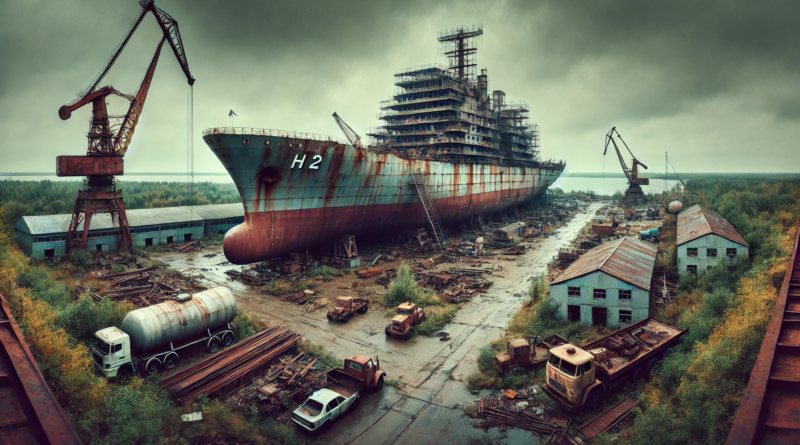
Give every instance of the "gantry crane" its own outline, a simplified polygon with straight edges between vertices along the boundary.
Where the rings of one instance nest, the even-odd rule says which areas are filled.
[[[626,190],[623,200],[623,205],[628,206],[640,205],[646,203],[646,199],[640,185],[649,185],[649,178],[639,178],[638,173],[638,166],[642,166],[645,169],[649,168],[645,164],[641,163],[633,154],[614,126],[613,128],[607,133],[605,142],[604,157],[606,154],[609,146],[609,142],[614,146],[624,173],[628,180],[629,186]],[[628,167],[620,151],[614,138],[614,133],[619,138],[631,156],[632,160],[631,167]]]
[[[62,120],[68,120],[74,111],[88,104],[92,103],[92,114],[88,136],[88,151],[86,156],[57,156],[57,176],[86,176],[85,187],[79,191],[66,240],[66,254],[70,253],[71,247],[85,249],[88,242],[88,232],[93,213],[110,213],[113,228],[118,226],[117,249],[125,251],[133,247],[121,190],[116,188],[115,175],[124,175],[123,158],[129,146],[141,114],[164,42],[169,43],[188,80],[190,87],[194,84],[176,21],[164,11],[154,5],[153,0],[140,0],[141,10],[123,39],[117,46],[109,59],[87,88],[80,92],[75,100],[59,109],[59,115]],[[163,32],[163,36],[157,47],[155,53],[136,94],[128,95],[120,92],[112,86],[97,87],[113,65],[148,12],[152,12]],[[122,117],[112,117],[107,114],[106,99],[109,95],[117,95],[130,101],[128,112]],[[83,226],[82,233],[77,232],[81,222]]]
[[[363,148],[363,145],[361,141],[361,137],[347,124],[343,121],[341,117],[334,111],[333,116],[337,124],[340,128],[351,145],[357,148]]]

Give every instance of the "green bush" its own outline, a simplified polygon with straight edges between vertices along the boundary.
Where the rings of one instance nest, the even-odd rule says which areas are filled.
[[[114,302],[107,298],[100,302],[96,302],[87,294],[82,294],[76,302],[67,306],[59,312],[58,326],[64,328],[71,337],[80,340],[86,340],[91,339],[96,331],[108,327],[114,326],[119,327],[128,311],[133,308],[131,304],[125,305]]]
[[[232,322],[234,328],[234,332],[238,341],[251,337],[265,328],[264,324],[255,318],[243,312],[239,311]]]
[[[416,278],[411,272],[409,268],[406,264],[402,264],[398,270],[397,276],[393,280],[387,293],[382,296],[381,303],[382,305],[389,308],[394,308],[398,305],[407,302],[414,303],[423,308],[431,306],[443,306],[444,304],[440,299],[436,298],[433,290],[421,286],[416,282]]]
[[[76,267],[81,270],[89,270],[95,266],[92,257],[90,253],[82,249],[78,249],[72,253],[70,262]]]
[[[479,352],[479,356],[477,362],[478,366],[481,371],[486,372],[492,369],[497,352],[493,349],[491,345],[486,345],[481,348]]]
[[[323,266],[315,267],[307,269],[306,274],[310,277],[314,278],[315,277],[321,276],[326,279],[333,277],[344,276],[345,272],[342,270],[330,266],[324,265]]]
[[[324,368],[330,369],[339,368],[344,366],[344,362],[329,352],[324,346],[320,345],[314,344],[306,340],[301,340],[298,344],[298,349],[303,352],[317,358]]]
[[[135,389],[133,385],[114,385],[104,403],[105,418],[108,428],[108,435],[99,443],[116,444],[161,444],[163,426],[170,416],[176,415],[174,406],[167,393],[155,384],[144,381],[140,390]]]

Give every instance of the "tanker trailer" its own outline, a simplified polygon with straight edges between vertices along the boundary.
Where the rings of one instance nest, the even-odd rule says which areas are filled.
[[[216,287],[193,295],[182,294],[169,301],[132,311],[125,316],[120,328],[108,327],[96,332],[93,353],[95,364],[106,378],[119,376],[123,378],[139,373],[156,374],[162,368],[173,368],[179,361],[178,351],[194,344],[205,343],[208,352],[215,352],[222,346],[228,346],[235,341],[231,323],[236,314],[236,300],[228,288]]]

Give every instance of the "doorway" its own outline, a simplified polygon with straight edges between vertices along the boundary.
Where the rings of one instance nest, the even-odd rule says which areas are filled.
[[[174,242],[174,236],[167,236],[167,239],[166,243],[169,244],[173,244]]]
[[[607,326],[607,308],[601,307],[592,307],[592,325]]]
[[[96,244],[95,247],[96,245],[96,250],[97,252],[101,252],[103,249],[103,245],[101,244]]]
[[[571,322],[580,322],[580,306],[576,305],[568,305],[567,310],[568,308],[568,320]]]
[[[55,256],[55,249],[45,249],[44,252],[44,257],[47,258],[54,258]]]
[[[154,242],[155,238],[151,238],[145,238],[145,247],[150,247],[154,245]]]
[[[190,233],[186,234],[184,234],[184,242],[188,242],[192,241],[192,234]]]

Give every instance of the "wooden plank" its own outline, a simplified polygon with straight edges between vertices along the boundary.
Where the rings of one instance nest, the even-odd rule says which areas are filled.
[[[590,440],[609,428],[616,420],[630,412],[634,406],[638,405],[638,400],[631,397],[626,397],[605,410],[599,415],[578,428],[581,433]]]

